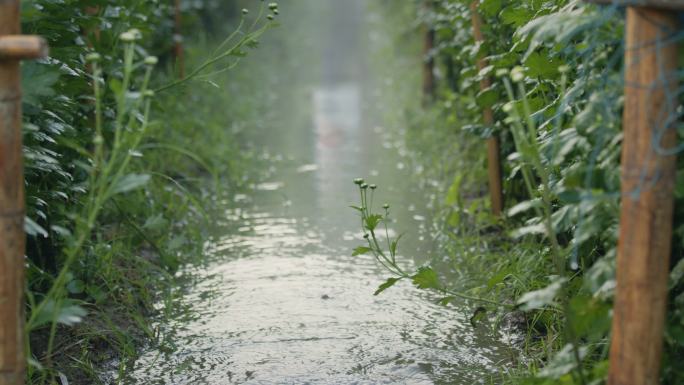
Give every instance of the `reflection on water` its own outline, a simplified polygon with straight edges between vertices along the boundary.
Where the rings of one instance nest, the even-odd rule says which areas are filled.
[[[198,319],[182,325],[175,338],[176,351],[170,354],[151,352],[138,361],[137,384],[222,384],[243,383],[266,384],[386,384],[479,383],[484,374],[497,371],[502,362],[508,361],[512,352],[486,330],[473,330],[465,313],[436,305],[422,297],[408,284],[397,286],[381,296],[370,295],[382,276],[371,257],[349,257],[349,247],[330,247],[312,219],[287,216],[288,209],[277,204],[273,206],[255,206],[230,210],[226,217],[240,220],[241,227],[208,245],[207,253],[224,257],[206,272],[206,279],[194,289],[188,300]],[[259,193],[256,200],[269,202],[278,192],[268,189]],[[346,243],[350,246],[358,242],[350,229]]]
[[[271,107],[279,118],[267,123],[259,140],[271,153],[292,161],[272,161],[272,177],[254,186],[250,194],[234,196],[216,231],[219,235],[205,246],[212,262],[186,298],[192,319],[171,320],[173,350],[149,350],[137,363],[130,384],[464,384],[487,383],[490,375],[498,373],[516,352],[503,342],[504,336],[485,327],[474,329],[468,322],[468,309],[445,308],[432,303],[434,299],[403,282],[376,297],[371,294],[386,275],[370,256],[350,257],[350,250],[361,242],[358,218],[348,205],[357,203],[357,190],[351,182],[354,177],[371,175],[380,184],[379,193],[392,203],[393,214],[400,221],[393,225],[393,233],[406,232],[401,249],[408,265],[429,246],[429,237],[421,238],[430,219],[419,189],[407,183],[412,173],[406,155],[385,134],[365,79],[371,76],[361,70],[364,4],[363,0],[300,0],[288,10],[293,14],[317,13],[314,18],[283,20],[283,28],[299,28],[315,38],[322,56],[321,80],[297,74],[307,70],[296,64],[290,78],[275,85],[265,84],[275,96]],[[298,42],[282,34],[277,43],[296,51]],[[272,62],[266,49],[260,62]],[[297,93],[305,87],[309,92]]]
[[[338,84],[318,89],[313,92],[313,111],[314,134],[316,138],[316,144],[315,159],[318,166],[317,184],[319,207],[330,207],[339,206],[337,191],[349,190],[349,180],[343,177],[348,173],[349,163],[346,158],[358,156],[358,152],[362,145],[363,138],[358,134],[361,129],[361,112],[360,107],[361,99],[359,87],[351,82],[346,84]]]

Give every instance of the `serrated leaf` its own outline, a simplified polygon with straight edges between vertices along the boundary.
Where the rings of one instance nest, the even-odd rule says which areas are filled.
[[[440,282],[436,272],[432,268],[424,266],[425,267],[420,267],[417,273],[411,277],[414,285],[421,289],[437,289],[441,288]]]
[[[365,223],[366,229],[370,230],[368,231],[373,231],[377,226],[379,224],[383,217],[381,215],[377,214],[372,214],[366,218]]]
[[[398,278],[388,278],[384,283],[380,285],[376,291],[375,290],[374,295],[378,295],[379,294],[385,290],[391,287],[397,282],[403,278],[400,277]]]
[[[500,11],[502,7],[502,0],[484,0],[479,4],[479,9],[485,17],[492,17],[496,15]]]
[[[511,24],[515,26],[515,27],[519,27],[527,23],[532,17],[532,13],[527,9],[523,7],[518,4],[514,4],[509,6],[502,11],[500,15],[501,18],[505,24]]]
[[[552,78],[558,75],[558,67],[562,64],[547,55],[543,55],[537,52],[534,52],[530,54],[525,62],[527,69],[527,75],[533,77]]]

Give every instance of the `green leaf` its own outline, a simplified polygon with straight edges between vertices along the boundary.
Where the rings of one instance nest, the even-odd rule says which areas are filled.
[[[558,278],[551,283],[551,284],[544,288],[537,290],[528,292],[524,294],[518,299],[517,303],[521,305],[521,309],[527,311],[527,310],[540,309],[550,305],[555,305],[555,299],[559,292],[562,288],[567,279],[563,278]]]
[[[348,206],[360,212],[363,212],[363,208],[358,206],[352,205]]]
[[[42,237],[46,238],[48,237],[48,233],[44,228],[27,216],[24,219],[24,230],[28,235],[33,236],[41,235]]]
[[[390,255],[395,256],[396,254],[396,249],[399,241],[403,236],[405,234],[400,234],[395,240],[391,242],[390,247]]]
[[[494,286],[500,283],[504,282],[504,281],[510,274],[511,273],[507,270],[503,270],[498,273],[492,277],[487,281],[487,288],[491,290]]]
[[[421,289],[440,289],[441,285],[438,277],[436,272],[430,267],[424,266],[425,267],[420,267],[417,273],[411,277],[414,285]]]
[[[525,62],[527,69],[526,74],[531,77],[538,77],[547,79],[558,77],[558,68],[561,64],[547,55],[543,55],[537,52],[534,52],[530,54]]]
[[[558,197],[561,202],[567,204],[578,203],[582,201],[582,192],[578,190],[573,190],[569,189],[561,192],[557,194]]]
[[[592,296],[579,294],[570,300],[568,316],[570,325],[574,331],[574,335],[578,338],[586,338],[593,342],[603,338],[610,329],[610,323],[611,319],[609,315],[610,307],[606,302]]]
[[[358,246],[360,247],[356,247],[353,251],[352,256],[356,256],[368,253],[368,252],[372,251],[372,249],[368,247],[362,246]]]
[[[145,222],[142,227],[145,229],[152,230],[152,231],[164,229],[168,224],[168,222],[161,213],[147,218]]]
[[[122,85],[120,80],[116,78],[111,78],[109,81],[109,87],[113,93],[115,95],[119,95],[122,91]]]
[[[479,6],[479,9],[483,15],[483,16],[488,17],[494,17],[502,8],[502,0],[482,0]]]
[[[554,379],[558,379],[575,369],[578,363],[574,353],[574,349],[572,344],[566,344],[553,358],[550,362],[545,365],[543,369],[539,372],[539,376]],[[578,348],[580,360],[584,358],[588,351],[587,347],[582,346]]]
[[[454,205],[460,202],[460,194],[461,186],[463,178],[463,174],[458,172],[455,176],[453,181],[447,192],[445,201],[446,205]]]
[[[67,285],[67,290],[72,294],[78,294],[83,293],[85,289],[85,285],[83,281],[77,279],[75,280],[71,280]]]
[[[515,27],[519,27],[527,23],[532,17],[532,13],[528,9],[524,8],[519,4],[512,4],[503,10],[501,14],[501,18],[505,24],[511,24],[515,26]]]
[[[167,248],[170,250],[176,250],[183,246],[187,243],[187,239],[183,235],[179,235],[179,236],[172,237],[167,244]]]
[[[670,284],[669,282],[670,289],[674,288],[681,280],[684,275],[684,259],[681,259],[675,266],[672,270],[670,274]]]
[[[82,307],[76,301],[67,299],[57,303],[53,300],[49,300],[42,308],[40,313],[36,315],[32,324],[30,325],[32,329],[54,322],[70,326],[80,322],[87,314],[87,311]]]
[[[491,88],[489,88],[478,93],[476,97],[476,101],[479,107],[483,108],[487,108],[492,106],[499,100],[499,96],[497,91]]]
[[[70,237],[72,234],[70,230],[64,227],[56,225],[54,225],[50,226],[50,228],[54,233],[63,237]]]
[[[51,97],[55,95],[54,89],[52,88],[59,79],[60,75],[59,68],[55,66],[30,61],[24,63],[22,66],[22,102],[33,105],[40,105],[41,98]]]
[[[119,179],[111,188],[111,193],[112,195],[120,193],[124,193],[141,187],[148,183],[150,176],[146,174],[138,174],[132,173],[124,176]]]
[[[508,217],[512,217],[516,215],[527,211],[533,208],[542,206],[542,201],[538,198],[534,198],[536,199],[527,200],[517,204],[509,209],[507,213]]]
[[[519,238],[527,235],[536,234],[546,234],[546,226],[542,223],[532,224],[527,226],[521,227],[513,231],[510,235],[514,238]]]
[[[370,231],[373,231],[377,226],[383,218],[381,215],[377,214],[372,214],[366,218],[365,223],[366,228]]]
[[[376,291],[375,290],[374,295],[377,295],[381,293],[385,290],[391,287],[397,282],[403,278],[400,277],[398,278],[388,278],[384,283],[380,285]]]

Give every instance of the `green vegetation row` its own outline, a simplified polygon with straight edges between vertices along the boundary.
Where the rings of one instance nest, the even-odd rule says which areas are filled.
[[[121,378],[144,341],[158,343],[162,337],[149,318],[171,313],[173,299],[181,294],[176,273],[183,263],[199,261],[213,205],[248,181],[245,164],[251,151],[242,147],[238,131],[230,128],[231,119],[239,119],[239,106],[232,106],[227,93],[211,92],[226,77],[220,77],[258,44],[258,37],[274,26],[278,5],[261,2],[220,4],[213,1],[181,2],[189,70],[187,78],[177,79],[172,47],[179,38],[174,31],[172,1],[102,0],[95,1],[37,0],[22,2],[23,32],[47,37],[51,50],[49,59],[23,64],[24,149],[27,209],[27,250],[26,327],[29,383],[99,383],[103,362],[116,363]]]
[[[378,295],[400,280],[410,280],[418,287],[435,291],[441,304],[459,301],[472,305],[474,325],[488,313],[500,327],[518,325],[525,331],[524,358],[519,360],[517,367],[489,380],[495,383],[552,384],[602,384],[607,373],[611,314],[615,283],[615,263],[620,196],[619,170],[623,99],[623,10],[615,7],[599,7],[582,1],[554,0],[523,1],[481,0],[476,8],[483,20],[483,43],[473,40],[470,0],[435,0],[401,5],[386,1],[396,24],[404,26],[402,36],[424,34],[428,28],[434,30],[435,42],[423,61],[434,60],[438,86],[427,108],[405,112],[403,120],[408,123],[404,141],[419,155],[423,179],[441,180],[444,187],[436,187],[436,256],[449,255],[447,263],[440,258],[416,271],[404,271],[397,259],[400,238],[386,239],[384,225],[391,222],[391,207],[370,208],[368,202],[391,201],[391,197],[379,196],[372,181],[355,180],[361,192],[361,203],[353,208],[359,212],[366,243],[353,250],[355,254],[370,253],[386,267],[391,276],[376,290]],[[684,382],[684,373],[679,363],[684,357],[684,215],[684,179],[679,177],[684,168],[680,160],[677,176],[673,247],[662,381],[669,384]],[[501,218],[492,216],[487,188],[486,138],[498,135],[502,149],[506,214]],[[482,110],[493,108],[494,124],[482,124]],[[479,71],[475,59],[485,57],[489,65]],[[481,91],[480,80],[490,77],[492,86]]]

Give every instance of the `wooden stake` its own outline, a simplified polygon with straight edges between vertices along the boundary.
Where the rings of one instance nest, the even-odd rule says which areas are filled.
[[[175,0],[174,13],[174,55],[176,59],[176,63],[178,67],[178,74],[181,79],[185,78],[185,67],[184,52],[182,30],[182,21],[181,0]]]
[[[609,385],[653,385],[659,383],[671,242],[673,213],[673,192],[675,177],[675,155],[665,156],[656,152],[656,148],[672,148],[676,145],[675,120],[678,98],[676,92],[677,46],[671,39],[678,27],[676,12],[634,7],[627,7],[625,62],[625,101],[623,123],[624,135],[622,151],[622,197],[617,265],[617,282],[610,354]],[[663,137],[656,143],[657,134],[665,132]]]
[[[500,155],[500,147],[498,137],[494,134],[487,139],[488,169],[489,185],[492,213],[497,216],[501,216],[503,209],[503,198]],[[474,38],[476,42],[483,42],[484,38],[481,29],[482,21],[478,12],[478,6],[479,0],[474,0],[470,6]],[[492,126],[494,123],[493,110],[489,107],[485,107],[482,112],[483,114],[483,123],[488,126]],[[491,85],[489,77],[484,77],[480,82],[480,90],[487,90]],[[477,66],[480,71],[488,65],[487,60],[481,57],[477,59]]]
[[[426,103],[434,98],[435,86],[434,68],[435,64],[433,53],[435,38],[435,29],[430,25],[426,24],[426,29],[424,37],[423,56],[423,87],[424,103]],[[431,0],[425,0],[424,7],[426,13],[431,12],[432,8]]]
[[[25,367],[24,340],[24,302],[23,298],[24,282],[24,253],[25,237],[23,225],[24,219],[24,185],[22,159],[21,110],[21,100],[19,60],[47,55],[46,43],[38,37],[20,37],[19,0],[1,0],[0,5],[0,385],[24,385]]]

